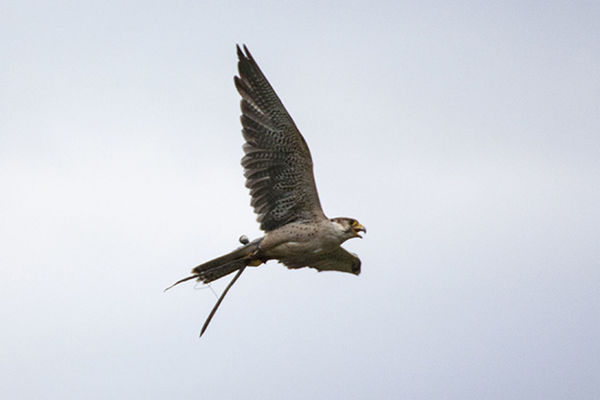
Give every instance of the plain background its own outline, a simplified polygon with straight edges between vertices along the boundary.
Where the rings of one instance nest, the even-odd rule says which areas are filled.
[[[3,398],[79,399],[84,398],[321,399],[600,399],[600,5],[597,1],[417,2],[285,2],[169,2],[75,1],[33,2],[4,0],[0,5],[0,318],[0,384]],[[237,247],[238,235],[260,236],[242,174],[239,99],[231,79],[236,72],[235,43],[247,44],[310,144],[322,204],[328,216],[354,216],[369,229],[365,239],[347,242],[344,247],[360,255],[364,269],[360,276],[304,270],[290,271],[274,262],[246,272],[231,291],[204,337],[198,339],[199,328],[216,300],[212,292],[189,283],[164,294],[162,290],[198,264]],[[226,281],[212,285],[219,292]]]

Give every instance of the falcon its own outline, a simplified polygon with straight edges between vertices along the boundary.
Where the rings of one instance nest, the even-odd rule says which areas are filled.
[[[246,187],[250,190],[251,202],[264,236],[250,242],[246,237],[239,238],[243,246],[227,254],[204,263],[194,268],[189,276],[180,280],[165,290],[185,281],[194,279],[204,283],[209,283],[237,271],[236,275],[223,292],[208,317],[201,330],[200,337],[204,333],[217,309],[230,288],[248,266],[256,267],[270,260],[276,260],[292,269],[308,267],[321,271],[338,271],[359,275],[362,261],[355,255],[339,246],[348,239],[361,237],[360,232],[366,233],[366,228],[355,219],[343,217],[331,218],[326,217],[321,206],[314,179],[312,158],[307,144],[279,98],[245,45],[243,50],[237,46],[239,76],[234,77],[235,86],[241,97],[241,118],[244,155],[241,162],[246,180]]]

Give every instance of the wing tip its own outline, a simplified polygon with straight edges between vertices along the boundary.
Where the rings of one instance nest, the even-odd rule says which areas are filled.
[[[358,276],[361,272],[361,267],[362,263],[360,259],[356,253],[349,252],[352,257],[353,255],[354,259],[352,262],[351,268],[350,272]]]
[[[234,81],[239,92],[239,84],[249,72],[258,67],[247,47],[244,43],[241,48],[239,44],[236,44],[236,50],[238,58],[238,70],[239,78],[234,76]]]
[[[246,60],[254,60],[253,57],[246,44],[242,43],[242,47],[241,48],[239,44],[236,44],[236,50],[238,57],[239,61]]]

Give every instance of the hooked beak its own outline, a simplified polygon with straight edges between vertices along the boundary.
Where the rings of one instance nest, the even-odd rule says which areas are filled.
[[[362,236],[357,232],[364,232],[366,235],[367,230],[366,229],[362,224],[359,224],[353,227],[354,234],[356,235],[356,237],[362,238]]]

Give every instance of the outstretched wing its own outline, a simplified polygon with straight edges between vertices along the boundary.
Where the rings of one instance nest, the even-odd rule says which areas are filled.
[[[248,50],[244,45],[244,52],[237,46],[239,76],[234,78],[236,88],[242,97],[241,104],[242,115],[241,119],[243,136],[246,142],[243,147],[245,156],[241,159],[247,186],[250,190],[251,204],[258,215],[257,221],[263,231],[270,231],[293,221],[311,221],[326,218],[321,207],[314,179],[312,160],[308,146],[287,111]]]
[[[320,271],[337,271],[351,273],[359,276],[361,269],[361,261],[356,255],[347,251],[341,247],[339,247],[331,252],[325,253],[297,255],[297,256],[282,258],[280,262],[284,263],[288,268],[295,269],[305,267],[309,267],[314,268]]]

